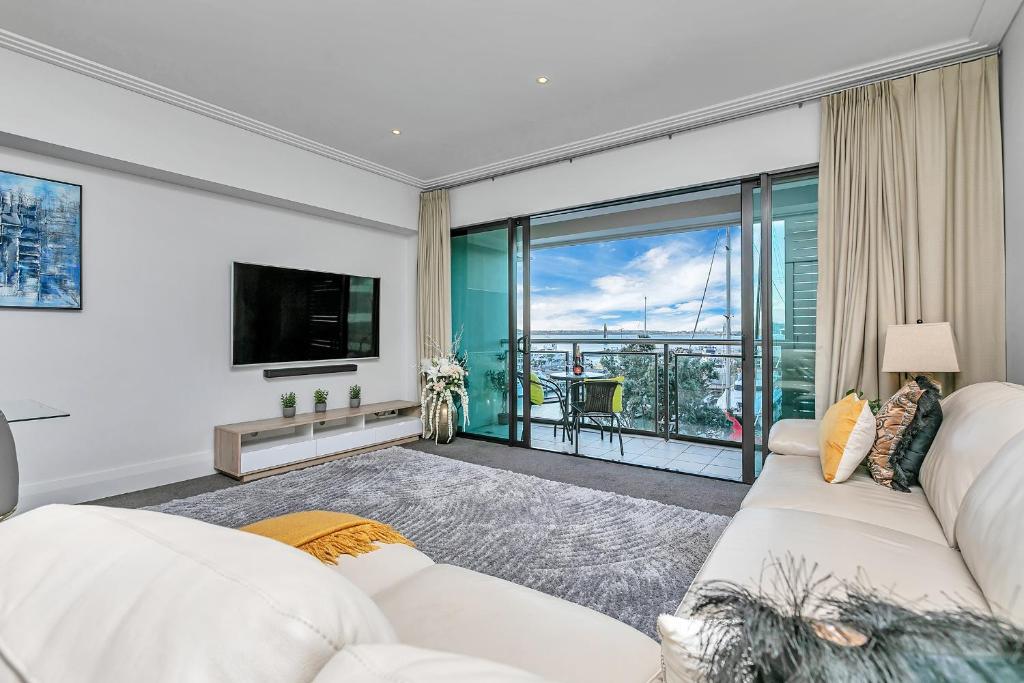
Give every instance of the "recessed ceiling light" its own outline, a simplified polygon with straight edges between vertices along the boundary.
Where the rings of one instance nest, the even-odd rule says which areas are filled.
[[[542,85],[547,84],[549,79],[545,76],[541,76],[536,79],[537,83]]]
[[[397,135],[395,136],[401,135],[401,130],[397,129],[394,129],[391,131],[393,135]]]

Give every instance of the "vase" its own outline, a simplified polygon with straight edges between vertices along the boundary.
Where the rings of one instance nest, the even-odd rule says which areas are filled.
[[[283,407],[283,417],[287,418],[291,418],[295,416],[296,412],[296,407],[293,406],[289,407]]]
[[[455,422],[447,403],[443,403],[439,406],[437,419],[434,425],[434,435],[435,443],[450,443],[453,439],[455,435]]]
[[[357,408],[360,406],[361,402],[361,398],[350,398],[349,401],[350,408]]]
[[[323,402],[321,403],[316,403],[314,407],[315,412],[322,413],[326,412],[327,408],[327,403]]]

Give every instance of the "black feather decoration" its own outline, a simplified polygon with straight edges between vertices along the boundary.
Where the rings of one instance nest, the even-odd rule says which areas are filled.
[[[757,591],[729,582],[709,582],[694,588],[692,614],[707,621],[702,631],[702,660],[709,683],[784,683],[889,683],[894,682],[951,683],[1024,681],[1024,631],[1008,622],[961,607],[939,611],[917,611],[886,600],[865,582],[842,582],[828,575],[818,577],[818,566],[791,559],[767,562]]]

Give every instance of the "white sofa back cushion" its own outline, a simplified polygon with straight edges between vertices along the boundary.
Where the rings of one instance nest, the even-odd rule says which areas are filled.
[[[315,683],[545,683],[545,679],[506,665],[463,655],[395,644],[350,645],[336,655],[312,682]]]
[[[286,683],[311,680],[346,644],[396,641],[392,628],[375,604],[353,585],[309,555],[264,537],[155,512],[97,507],[55,505],[37,509],[0,524],[0,681],[5,664],[15,679],[40,683],[73,683],[77,681],[130,682],[233,681]]]
[[[1003,445],[1024,426],[1024,387],[1010,383],[988,382],[966,386],[942,400],[943,422],[922,465],[920,480],[928,501],[940,522],[949,545],[956,548],[956,520],[964,497],[971,485]]]
[[[956,524],[956,536],[964,559],[994,613],[1024,627],[1024,430],[1005,444],[986,469],[975,481],[965,496]]]

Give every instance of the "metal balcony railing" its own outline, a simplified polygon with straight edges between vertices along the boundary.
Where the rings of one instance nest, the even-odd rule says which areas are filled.
[[[560,336],[532,338],[530,346],[530,370],[544,377],[550,372],[570,372],[573,358],[580,358],[587,369],[607,372],[611,376],[624,376],[624,431],[670,439],[696,440],[732,446],[738,445],[741,439],[742,405],[740,386],[741,344],[739,339],[709,338],[598,338]],[[560,405],[534,407],[530,419],[543,423],[558,421]]]

